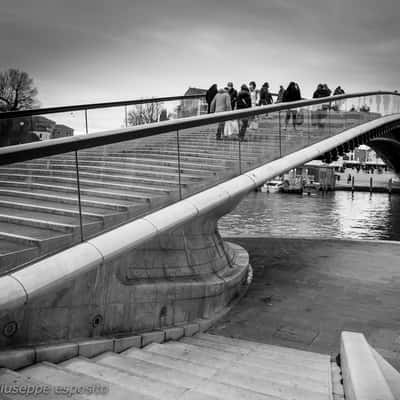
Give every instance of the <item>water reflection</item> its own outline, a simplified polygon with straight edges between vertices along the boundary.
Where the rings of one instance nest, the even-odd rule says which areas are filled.
[[[339,191],[311,197],[299,195],[256,193],[251,193],[229,214],[220,219],[219,224],[220,231],[224,236],[235,235],[262,235],[284,237],[303,237],[400,240],[400,195],[391,195],[380,193],[371,194],[358,192],[352,197],[351,192],[343,192]]]

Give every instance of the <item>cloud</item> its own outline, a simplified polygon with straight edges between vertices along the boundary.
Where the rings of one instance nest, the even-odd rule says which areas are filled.
[[[259,82],[269,81],[273,90],[293,79],[298,81],[308,96],[320,80],[333,86],[340,83],[349,91],[377,88],[388,89],[399,87],[398,75],[400,42],[397,17],[400,10],[399,2],[392,0],[382,0],[378,3],[374,0],[250,0],[246,2],[235,0],[112,0],[87,0],[80,2],[61,0],[3,0],[0,18],[0,44],[2,51],[0,69],[19,67],[33,75],[39,87],[39,93],[43,106],[72,102],[95,101],[148,96],[182,94],[189,85],[207,87],[214,82],[222,84],[232,80],[238,85],[253,79]]]

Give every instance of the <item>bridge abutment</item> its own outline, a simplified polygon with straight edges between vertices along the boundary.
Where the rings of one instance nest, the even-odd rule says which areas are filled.
[[[232,201],[204,215],[197,216],[187,223],[168,232],[159,234],[139,245],[125,251],[112,258],[101,258],[94,260],[94,252],[101,251],[86,243],[74,247],[42,261],[47,265],[49,275],[61,267],[62,260],[69,260],[72,269],[86,260],[87,265],[79,265],[78,272],[59,280],[52,280],[52,284],[31,295],[26,287],[27,298],[22,306],[19,301],[13,306],[0,310],[0,347],[31,345],[102,336],[133,334],[186,324],[199,318],[213,318],[246,288],[249,259],[247,252],[239,246],[222,240],[217,228],[217,219],[232,207]],[[31,268],[30,281],[40,279],[40,275],[35,276],[35,263],[27,268]],[[42,265],[36,271],[39,275],[45,271]]]

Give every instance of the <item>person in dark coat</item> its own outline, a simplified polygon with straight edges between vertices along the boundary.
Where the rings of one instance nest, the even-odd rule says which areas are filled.
[[[342,86],[338,86],[335,90],[333,94],[334,95],[340,95],[345,94],[345,91],[340,87]]]
[[[252,104],[249,88],[248,89],[247,85],[243,84],[239,93],[237,97],[237,102],[236,102],[238,110],[242,109],[251,108]],[[238,122],[240,127],[239,132],[239,140],[243,142],[248,125],[248,117],[243,119]]]
[[[227,86],[229,95],[230,95],[231,101],[231,106],[232,110],[234,110],[236,106],[236,103],[238,94],[236,90],[235,88],[234,90],[233,84],[232,82],[228,82]]]
[[[272,104],[273,101],[271,93],[269,91],[269,86],[268,82],[265,82],[262,87],[260,91],[259,98],[259,105],[261,106],[265,105]]]
[[[207,90],[206,95],[206,100],[208,107],[208,113],[210,113],[210,109],[212,101],[217,93],[218,91],[217,84],[214,84]]]
[[[290,83],[284,93],[283,97],[282,102],[290,102],[297,101],[301,100],[301,94],[299,86],[294,82],[290,82]],[[291,116],[292,118],[292,122],[294,130],[296,130],[296,121],[297,111],[294,109],[290,109],[286,111],[285,126],[285,131],[287,128],[287,126]]]

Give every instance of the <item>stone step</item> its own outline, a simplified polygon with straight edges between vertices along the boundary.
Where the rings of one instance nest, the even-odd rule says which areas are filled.
[[[74,188],[56,185],[31,184],[27,185],[22,182],[10,182],[0,181],[0,197],[3,193],[8,196],[16,196],[24,198],[30,197],[35,200],[39,200],[52,201],[56,203],[75,205],[78,207],[78,197]],[[81,189],[81,202],[82,206],[87,207],[103,209],[107,210],[128,211],[129,206],[135,205],[130,201],[118,198],[119,192],[112,191],[105,189],[101,191]],[[145,201],[149,202],[150,196],[136,197],[136,194],[131,196]],[[140,205],[140,203],[135,204]]]
[[[144,177],[145,178],[164,178],[167,180],[178,180],[178,172],[166,172],[154,170],[150,171],[129,168],[127,167],[123,169],[122,168],[98,167],[94,166],[90,167],[80,166],[79,169],[80,178],[89,177],[96,177],[103,176],[112,178],[116,180],[121,179]],[[32,175],[52,175],[76,178],[76,171],[69,167],[65,168],[53,166],[49,168],[38,168],[32,167],[28,168],[24,167],[16,167],[10,168],[0,167],[0,172],[5,172],[9,174],[17,174],[26,176]],[[206,178],[207,175],[192,174],[188,172],[183,174],[186,181],[197,181]],[[181,173],[183,177],[182,170]]]
[[[173,368],[179,371],[184,372],[190,371],[191,373],[196,375],[200,377],[207,378],[213,375],[217,370],[215,367],[201,365],[200,363],[196,363],[168,356],[169,355],[159,354],[149,351],[144,351],[136,348],[132,348],[120,353],[125,357],[148,362],[154,364],[156,364],[162,367],[166,367]]]
[[[98,171],[110,169],[111,170],[125,171],[129,172],[130,169],[143,173],[147,172],[151,173],[155,172],[170,173],[178,173],[178,167],[155,165],[143,163],[125,162],[101,161],[103,162],[89,161],[81,161],[79,164],[79,171]],[[30,169],[58,169],[75,170],[75,163],[71,160],[55,160],[47,162],[41,158],[37,160],[32,160],[28,162],[15,164],[10,164],[11,167]],[[182,172],[196,176],[201,175],[208,176],[207,172],[200,168],[196,169],[194,168],[186,167],[181,169]]]
[[[144,351],[154,353],[158,355],[166,356],[171,358],[180,360],[184,361],[188,361],[192,363],[201,365],[205,367],[210,367],[218,369],[227,367],[231,362],[232,358],[225,360],[213,355],[209,352],[205,354],[201,351],[188,351],[184,349],[174,348],[171,346],[165,346],[161,344],[152,343],[144,348]],[[236,358],[239,359],[240,355]]]
[[[198,159],[203,158],[207,159],[211,159],[224,160],[229,161],[237,157],[238,151],[234,151],[228,152],[221,150],[210,151],[199,149],[188,150],[182,149],[179,157],[194,157]],[[174,152],[170,150],[166,149],[153,148],[155,149],[140,149],[140,154],[145,155],[152,155],[162,157],[169,157],[174,156]],[[249,160],[256,158],[253,155],[243,154],[243,157]],[[134,150],[129,153],[133,153],[134,155]]]
[[[140,393],[145,395],[152,396],[159,399],[174,400],[178,399],[188,389],[182,386],[178,386],[171,383],[165,383],[158,380],[136,375],[128,371],[123,371],[91,361],[82,357],[78,357],[60,364],[62,366],[67,370],[81,373],[97,379],[101,379],[107,382],[120,386],[125,389],[138,391]]]
[[[161,366],[157,364],[113,353],[105,353],[91,360],[99,364],[118,369],[119,370],[126,371],[138,376],[148,377],[166,383],[171,383],[178,386],[188,388],[193,388],[202,383],[203,378],[196,375],[191,372],[190,368],[186,364],[186,370],[184,371],[165,366]]]
[[[34,211],[23,209],[19,209],[4,207],[3,208],[0,203],[0,222],[7,222],[24,225],[49,229],[62,232],[72,232],[79,228],[80,219],[78,215],[74,218],[54,214],[33,212]],[[83,216],[82,221],[85,225],[94,227],[100,229],[103,225],[102,221],[91,221],[84,217]]]
[[[62,400],[77,400],[85,398],[78,395],[71,395],[59,393],[52,395],[55,391],[54,387],[47,383],[16,372],[8,369],[0,368],[0,388],[3,384],[3,388],[0,393],[0,400],[25,400],[29,398],[33,398],[37,400],[48,400],[53,397]],[[9,391],[14,391],[14,393],[6,393]]]
[[[305,387],[299,385],[295,381],[294,383],[288,379],[285,383],[272,381],[268,375],[254,377],[254,376],[236,372],[232,372],[228,370],[220,370],[211,379],[218,382],[236,386],[245,390],[250,390],[267,395],[282,399],[311,400],[330,400],[331,396],[329,386],[326,387],[324,393],[318,392],[311,390],[309,384]]]
[[[182,338],[181,342],[197,346],[204,349],[221,351],[229,353],[238,354],[244,356],[241,360],[244,364],[247,360],[250,365],[251,361],[262,363],[265,359],[266,362],[273,362],[278,366],[281,371],[294,366],[294,370],[306,363],[305,370],[308,374],[310,368],[321,374],[317,374],[322,376],[324,381],[326,381],[327,376],[329,356],[321,360],[318,356],[314,358],[312,353],[300,357],[296,352],[288,353],[284,350],[280,352],[279,349],[272,348],[272,350],[264,348],[256,348],[251,349],[223,343],[215,343],[208,341],[199,339],[195,337]]]
[[[320,379],[327,380],[329,376],[330,370],[329,362],[326,364],[316,364],[312,362],[306,362],[302,360],[281,356],[278,354],[270,355],[260,354],[254,351],[247,354],[243,353],[236,353],[220,350],[207,348],[185,343],[183,338],[179,343],[172,343],[168,346],[156,344],[152,344],[146,347],[145,350],[178,358],[184,357],[194,361],[196,358],[207,363],[207,357],[212,357],[214,362],[218,359],[222,365],[227,365],[223,363],[231,362],[254,365],[255,366],[262,366],[273,363],[279,366],[279,369],[284,369],[285,367],[294,365],[316,375]]]
[[[0,275],[9,272],[17,266],[22,265],[30,261],[39,257],[40,252],[37,246],[20,242],[12,241],[2,238],[0,240]]]
[[[68,222],[79,221],[79,212],[76,207],[71,207],[67,205],[63,208],[54,207],[54,203],[50,202],[46,204],[43,202],[32,204],[28,201],[16,197],[0,195],[0,211],[5,212],[2,210],[7,210],[8,215],[16,215],[20,216],[32,214],[41,218],[53,220],[51,219],[55,218],[59,221],[58,217],[62,218],[62,220]],[[85,207],[82,211],[82,221],[85,223],[90,223],[103,222],[103,214],[89,210]]]
[[[139,191],[161,193],[167,193],[179,185],[178,179],[173,181],[171,180],[154,180],[142,178],[141,179],[137,178],[128,179],[133,184],[119,183],[117,179],[112,179],[115,177],[94,174],[91,178],[80,177],[80,187],[93,187],[100,188],[105,187],[126,190],[133,190],[137,189]],[[27,184],[47,184],[60,183],[66,186],[77,188],[77,184],[76,177],[63,177],[56,175],[32,175],[10,174],[4,174],[0,172],[0,182],[10,181],[15,182],[24,182]]]
[[[285,347],[250,341],[250,340],[228,337],[206,333],[198,333],[195,337],[199,339],[213,342],[218,343],[252,349],[257,349],[259,352],[264,350],[268,352],[273,351],[277,352],[281,354],[288,354],[291,356],[297,356],[301,358],[309,359],[312,361],[319,361],[323,363],[327,360],[329,360],[331,356],[323,354]]]
[[[137,155],[136,157],[132,156],[131,157],[127,154],[121,155],[121,153],[113,153],[106,156],[87,155],[79,162],[88,162],[100,165],[105,162],[107,163],[132,164],[144,164],[149,166],[162,167],[177,168],[178,164],[178,158],[169,159],[149,157]],[[215,168],[222,168],[224,167],[223,163],[219,163],[215,160],[205,159],[197,159],[191,156],[189,160],[185,157],[181,159],[181,168],[192,168],[212,170]],[[63,155],[56,158],[52,156],[52,162],[62,162],[67,161],[74,162],[74,158]]]
[[[28,226],[24,226],[2,221],[0,223],[0,238],[1,238],[18,243],[22,243],[30,245],[35,245],[47,252],[52,245],[69,243],[72,237],[72,233],[62,233],[49,229],[44,229]]]
[[[165,154],[143,153],[139,152],[132,154],[127,152],[123,155],[140,160],[145,159],[147,163],[151,160],[162,165],[167,161],[171,162],[174,161],[178,164],[178,157],[170,154]],[[203,163],[210,165],[216,164],[221,166],[224,165],[224,161],[230,161],[231,158],[224,160],[214,157],[208,157],[204,155],[197,155],[181,154],[180,157],[181,162],[189,162],[194,163],[197,165]],[[121,154],[114,155],[110,153],[109,157],[113,159],[114,158],[121,158]]]
[[[76,370],[72,371],[63,367],[46,362],[43,362],[19,371],[24,376],[33,378],[54,386],[60,386],[68,390],[82,386],[86,388],[91,387],[97,390],[98,394],[90,393],[76,398],[89,399],[97,399],[124,400],[128,399],[155,400],[155,397],[144,395],[133,388],[129,389],[113,383],[101,377],[95,377],[85,374],[80,373]],[[104,388],[105,393],[99,393]],[[58,393],[53,398],[58,399]]]

